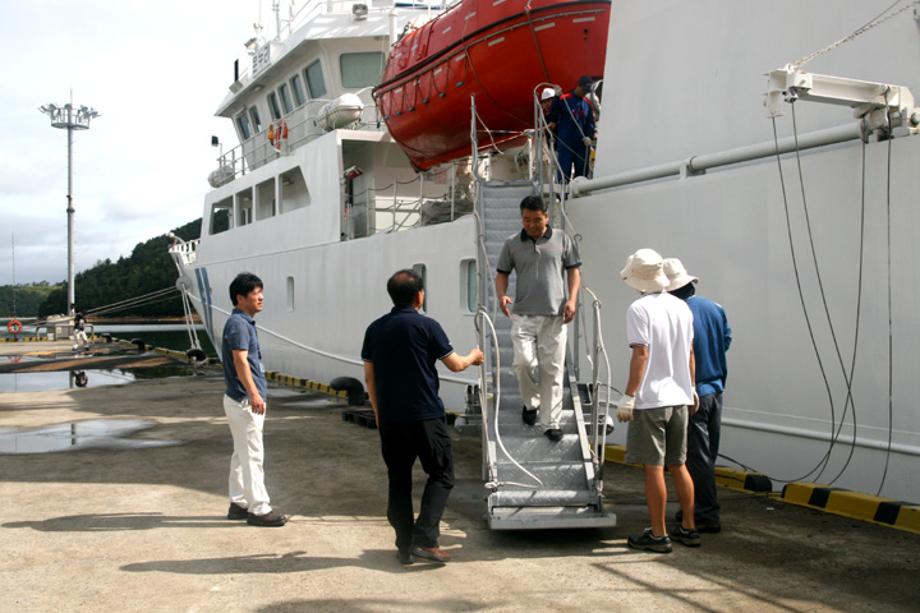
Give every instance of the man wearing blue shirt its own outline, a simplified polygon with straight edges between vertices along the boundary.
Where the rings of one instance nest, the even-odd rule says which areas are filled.
[[[361,354],[364,361],[365,380],[380,434],[382,455],[387,468],[389,487],[387,516],[396,533],[399,562],[410,565],[417,556],[442,564],[449,561],[449,555],[438,547],[439,523],[454,482],[451,439],[446,422],[443,403],[438,395],[439,385],[436,363],[440,359],[452,372],[459,372],[470,366],[482,364],[483,354],[477,347],[464,357],[456,354],[439,323],[417,312],[426,299],[422,280],[413,270],[400,270],[389,279],[386,287],[394,305],[391,312],[377,319],[367,328]],[[417,457],[428,477],[417,519],[413,518],[412,497],[412,468]]]
[[[721,527],[714,470],[719,451],[722,401],[727,375],[726,353],[731,345],[732,335],[724,309],[721,305],[696,295],[694,285],[699,279],[688,274],[682,262],[676,258],[669,258],[664,261],[664,269],[670,283],[667,289],[673,295],[686,301],[693,316],[694,337],[693,346],[696,363],[696,390],[699,397],[699,409],[691,418],[688,428],[688,439],[687,466],[695,485],[695,518],[698,532],[720,533]]]
[[[226,388],[223,403],[232,435],[234,449],[231,459],[229,482],[230,507],[227,518],[234,520],[246,519],[249,525],[280,528],[288,519],[272,510],[264,482],[263,464],[264,460],[263,427],[266,409],[267,385],[254,316],[263,309],[263,283],[256,275],[241,272],[230,285],[229,292],[234,308],[223,329],[221,352]]]
[[[596,132],[596,126],[592,107],[586,96],[593,88],[593,79],[588,76],[582,76],[574,90],[568,92],[557,98],[550,113],[551,121],[556,121],[557,153],[563,181],[569,181],[571,176],[578,177],[588,175],[589,154]]]

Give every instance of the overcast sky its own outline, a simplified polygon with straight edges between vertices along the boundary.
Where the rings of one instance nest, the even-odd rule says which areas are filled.
[[[74,200],[76,211],[76,270],[89,268],[97,261],[129,254],[133,245],[200,216],[209,172],[216,167],[217,150],[209,145],[213,133],[231,146],[236,143],[229,120],[212,116],[232,80],[233,60],[246,54],[242,44],[251,37],[259,9],[259,0],[161,0],[157,2],[134,0],[26,1],[0,0],[0,45],[4,68],[0,105],[0,285],[11,282],[11,233],[16,233],[16,282],[61,281],[66,278],[66,131],[52,128],[48,117],[37,110],[41,104],[68,102],[71,87],[75,104],[95,107],[101,114],[88,131],[74,133]],[[263,23],[272,23],[269,0],[263,1]]]

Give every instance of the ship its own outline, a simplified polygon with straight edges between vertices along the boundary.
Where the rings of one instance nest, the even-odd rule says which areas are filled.
[[[724,305],[734,332],[722,425],[722,462],[770,476],[774,488],[799,479],[905,501],[920,501],[920,411],[911,400],[920,330],[915,317],[920,281],[913,244],[920,230],[915,204],[920,193],[920,116],[910,92],[920,92],[920,9],[916,2],[840,0],[831,14],[822,2],[622,1],[614,5],[464,0],[454,6],[309,2],[280,26],[276,38],[251,43],[249,69],[235,72],[217,114],[233,122],[241,144],[220,156],[204,201],[202,237],[170,247],[180,273],[178,283],[216,347],[231,306],[227,288],[237,272],[252,271],[265,281],[265,310],[257,317],[266,369],[306,379],[362,385],[360,349],[366,325],[391,308],[384,282],[396,269],[413,268],[425,279],[427,315],[438,320],[458,349],[482,344],[489,358],[480,373],[440,373],[445,405],[481,430],[489,525],[501,529],[611,525],[616,520],[603,501],[603,443],[624,443],[625,427],[607,434],[603,418],[615,405],[629,368],[623,313],[635,296],[616,276],[628,254],[643,246],[680,259],[700,281],[697,292]],[[586,287],[568,339],[565,443],[554,453],[521,427],[507,336],[507,321],[496,311],[491,283],[497,247],[518,228],[517,201],[534,192],[553,202],[553,220],[579,243]],[[463,29],[444,39],[443,24],[473,13],[474,4],[532,20],[553,11],[574,23],[573,8],[605,15],[602,68],[591,58],[580,70],[604,83],[592,177],[559,182],[538,110],[540,86],[571,89],[575,82],[552,82],[541,71],[534,41],[516,43],[527,58],[492,57],[529,67],[511,90],[497,89],[488,81],[452,83],[450,114],[420,82],[433,79],[437,59],[478,53],[501,31],[501,23],[476,23],[477,46]],[[415,110],[392,97],[407,82],[414,83]],[[517,108],[511,119],[494,110]],[[416,45],[428,31],[428,50]]]

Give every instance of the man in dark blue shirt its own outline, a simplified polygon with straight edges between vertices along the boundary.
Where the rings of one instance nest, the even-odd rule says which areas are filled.
[[[229,291],[234,308],[223,329],[221,352],[226,388],[223,404],[232,434],[234,450],[231,459],[229,481],[228,479],[230,504],[228,519],[239,520],[246,519],[250,525],[273,527],[283,526],[288,519],[272,510],[264,482],[264,449],[262,433],[266,409],[267,387],[254,315],[263,309],[263,285],[258,277],[249,273],[240,273],[231,284]]]
[[[574,90],[568,92],[557,98],[550,114],[553,121],[557,122],[557,155],[561,170],[561,180],[568,182],[571,176],[584,176],[588,174],[590,148],[596,133],[596,128],[592,106],[586,97],[593,87],[593,78],[586,76],[582,76]]]
[[[664,269],[670,282],[668,290],[671,294],[686,301],[693,316],[694,337],[693,346],[696,363],[696,389],[699,399],[699,410],[691,417],[688,430],[687,466],[695,485],[695,518],[698,531],[712,533],[721,531],[720,518],[714,470],[719,451],[722,405],[722,397],[727,377],[726,353],[731,345],[732,335],[724,309],[721,305],[696,295],[694,285],[699,279],[689,275],[679,259],[670,257],[664,261]]]
[[[456,353],[439,323],[419,313],[425,294],[421,278],[413,270],[400,270],[387,282],[387,290],[394,304],[391,312],[376,320],[367,328],[361,354],[364,361],[365,380],[380,434],[382,453],[388,472],[388,520],[395,530],[399,561],[410,565],[417,556],[443,564],[449,561],[449,555],[438,547],[439,523],[453,484],[452,444],[446,422],[443,403],[438,395],[439,385],[436,363],[440,359],[452,372],[459,372],[470,366],[482,364],[483,354],[477,347],[464,357]],[[428,477],[417,519],[413,518],[412,497],[412,468],[417,457]]]

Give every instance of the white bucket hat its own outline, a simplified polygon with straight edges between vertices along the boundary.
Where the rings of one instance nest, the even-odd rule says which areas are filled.
[[[692,282],[696,283],[699,281],[698,277],[692,276],[688,273],[681,261],[677,258],[666,258],[663,263],[664,271],[669,281],[668,287],[666,288],[668,292],[674,291]]]
[[[644,293],[656,293],[661,291],[669,285],[669,281],[663,269],[663,261],[662,256],[652,249],[643,248],[628,257],[625,267],[621,270],[620,275],[627,285]]]
[[[542,90],[540,98],[541,102],[556,96],[556,90],[551,87],[546,87]]]

